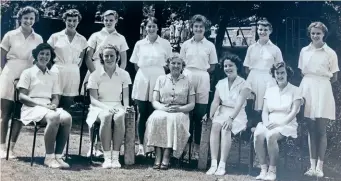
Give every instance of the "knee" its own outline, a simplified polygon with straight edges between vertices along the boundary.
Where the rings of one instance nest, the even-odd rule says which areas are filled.
[[[46,116],[46,118],[47,124],[54,125],[59,125],[60,123],[60,114],[56,112],[52,112],[50,113]]]
[[[60,120],[61,124],[66,125],[71,125],[72,123],[72,116],[67,112],[63,110],[60,115]]]
[[[256,144],[259,144],[264,142],[265,138],[266,137],[262,134],[257,134],[259,135],[255,135],[254,138],[254,142],[256,142]]]
[[[266,136],[267,144],[268,146],[272,146],[277,144],[278,138],[276,134],[270,132],[270,134],[269,132]]]
[[[124,113],[117,113],[119,114],[115,115],[114,120],[114,124],[115,130],[117,130],[116,127],[117,128],[124,131],[125,129],[125,117]]]
[[[216,123],[214,124],[213,124],[211,129],[211,133],[218,133],[216,134],[220,133],[221,129],[221,125],[218,124],[220,123]]]
[[[111,125],[112,119],[113,114],[112,116],[112,114],[106,111],[104,111],[100,113],[98,117],[100,119],[101,125],[102,126],[106,126]]]

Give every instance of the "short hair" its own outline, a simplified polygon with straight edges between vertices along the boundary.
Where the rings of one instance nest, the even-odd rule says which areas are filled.
[[[231,60],[231,62],[232,62],[236,65],[237,69],[237,74],[243,77],[243,67],[242,60],[237,55],[229,53],[225,52],[227,53],[224,53],[221,57],[219,63],[220,61],[220,65],[223,71],[224,67],[224,64],[225,60]]]
[[[52,69],[51,68],[54,63],[53,59],[54,60],[56,56],[54,49],[47,43],[43,43],[39,44],[36,48],[32,50],[32,55],[34,59],[35,64],[36,63],[39,52],[41,52],[43,50],[50,50],[51,55],[51,59],[49,61],[47,65],[48,69]]]
[[[102,64],[104,64],[103,53],[105,49],[109,49],[114,50],[116,57],[116,62],[117,64],[120,59],[120,53],[117,47],[113,45],[109,44],[104,46],[100,49],[99,56],[101,65]]]
[[[157,18],[153,17],[148,17],[150,18],[146,18],[143,22],[144,26],[146,27],[149,22],[151,22],[157,25],[158,27],[158,22]]]
[[[171,62],[172,61],[175,59],[180,59],[182,63],[182,68],[185,69],[183,68],[187,65],[186,64],[184,60],[180,55],[179,53],[175,52],[174,51],[171,55],[166,61],[167,66],[169,66],[169,65]]]
[[[193,28],[194,23],[197,22],[202,22],[204,24],[205,30],[206,31],[208,31],[210,23],[205,16],[198,14],[196,15],[195,15],[191,18],[189,22],[190,28]]]
[[[260,19],[257,23],[257,26],[261,25],[266,27],[270,27],[269,28],[272,32],[273,29],[272,24],[265,18]]]
[[[322,30],[324,34],[324,38],[325,40],[328,35],[328,29],[324,23],[320,22],[313,22],[308,26],[307,31],[308,37],[310,37],[310,33],[312,28],[317,28]]]
[[[68,9],[67,11],[63,13],[62,18],[65,22],[67,18],[68,17],[78,17],[78,21],[81,21],[82,17],[80,13],[77,9]]]
[[[273,64],[272,68],[270,70],[272,77],[275,78],[275,71],[282,67],[286,67],[285,68],[287,75],[287,81],[291,80],[292,76],[293,78],[294,73],[293,69],[289,66],[287,66],[285,62],[278,62],[280,63]]]
[[[104,12],[101,17],[103,22],[104,18],[104,17],[108,16],[113,15],[116,20],[118,20],[119,16],[117,12],[113,10],[108,10]]]
[[[35,22],[38,22],[39,20],[39,11],[31,6],[25,6],[25,7],[20,9],[17,14],[17,18],[19,21],[20,22],[23,15],[25,15],[33,12],[35,15]]]

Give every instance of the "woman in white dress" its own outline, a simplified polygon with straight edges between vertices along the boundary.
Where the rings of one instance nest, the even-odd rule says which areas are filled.
[[[278,84],[267,88],[265,94],[262,115],[262,122],[258,123],[254,133],[254,141],[256,156],[257,154],[261,167],[261,173],[255,178],[258,180],[276,180],[276,166],[279,153],[278,141],[286,137],[290,137],[297,138],[297,129],[298,125],[296,121],[296,115],[299,111],[302,99],[299,92],[299,88],[289,83],[288,81],[293,75],[293,71],[290,67],[286,66],[284,62],[281,62],[274,65],[271,69],[271,73]],[[269,169],[268,167],[266,159],[266,147],[270,160]],[[266,140],[266,145],[264,145],[264,140]]]
[[[190,136],[189,129],[189,122],[190,122],[188,113],[195,108],[195,92],[188,78],[182,74],[183,68],[185,64],[183,60],[178,53],[174,53],[167,61],[168,66],[170,70],[170,74],[159,76],[156,82],[153,95],[153,106],[155,110],[148,119],[145,137],[145,142],[147,147],[147,151],[151,151],[151,149],[155,148],[156,157],[153,169],[168,169],[169,165],[171,151],[173,150],[174,157],[178,158],[181,156]]]
[[[328,120],[335,120],[335,103],[331,83],[337,82],[337,73],[339,70],[337,54],[324,42],[325,37],[327,36],[328,30],[324,24],[320,22],[312,22],[307,29],[312,42],[301,50],[299,60],[298,66],[301,70],[303,77],[303,79],[300,85],[301,93],[306,100],[304,115],[308,122],[308,138],[311,166],[305,174],[305,175],[323,177],[323,163],[327,146],[326,124]]]
[[[130,62],[134,63],[137,73],[135,77],[132,93],[132,98],[137,105],[139,114],[138,129],[139,149],[137,155],[144,155],[143,143],[147,120],[150,115],[153,111],[152,101],[153,99],[153,90],[155,86],[156,79],[161,75],[165,74],[164,66],[166,65],[166,60],[172,54],[172,49],[170,43],[166,40],[158,36],[157,32],[158,28],[157,23],[157,18],[151,17],[145,21],[145,25],[147,33],[146,38],[140,40],[136,43],[131,57]]]
[[[210,115],[209,119],[211,119],[213,124],[211,131],[210,139],[211,161],[211,168],[205,173],[209,175],[215,174],[216,175],[223,175],[227,172],[225,166],[228,157],[232,142],[231,137],[231,132],[235,135],[246,128],[247,122],[247,116],[245,111],[246,99],[250,96],[251,90],[250,84],[238,75],[242,68],[242,63],[238,56],[229,54],[222,57],[221,61],[223,69],[227,77],[219,81],[216,86],[216,89],[213,101],[211,105]],[[219,148],[220,147],[221,151],[219,165],[217,163]]]
[[[38,11],[32,7],[28,6],[19,10],[17,15],[20,27],[14,30],[7,32],[4,36],[1,42],[1,65],[2,71],[0,77],[0,81],[1,89],[0,93],[1,103],[1,122],[0,131],[1,135],[0,148],[0,158],[5,158],[6,156],[5,146],[8,128],[8,124],[12,113],[12,109],[14,105],[14,80],[20,77],[22,71],[32,66],[33,64],[32,50],[38,45],[44,41],[41,36],[34,32],[32,28],[33,24],[38,21],[39,17]],[[13,125],[13,134],[11,140],[11,146],[9,154],[9,158],[14,158],[13,150],[16,141],[19,135],[22,123],[16,121]]]
[[[51,71],[56,73],[59,78],[59,84],[61,88],[62,94],[59,106],[66,110],[68,110],[73,103],[74,97],[78,95],[78,91],[80,83],[80,73],[79,69],[82,63],[83,58],[87,47],[87,42],[85,37],[79,34],[76,30],[77,27],[82,18],[82,17],[78,10],[74,9],[69,9],[64,13],[62,18],[65,23],[66,28],[59,32],[55,33],[51,35],[47,42],[54,48],[56,55],[53,66],[51,69]]]
[[[69,166],[62,158],[64,148],[68,139],[72,124],[72,116],[61,108],[57,108],[59,103],[59,97],[61,93],[58,83],[58,76],[49,70],[47,66],[55,57],[54,49],[47,43],[41,43],[32,52],[35,61],[35,65],[28,69],[24,70],[20,77],[17,87],[19,90],[19,99],[23,104],[21,111],[21,120],[25,126],[31,122],[41,122],[47,124],[44,135],[45,147],[46,154],[45,157],[44,165],[53,168],[68,168]]]
[[[245,66],[246,72],[248,75],[247,80],[251,85],[252,90],[256,95],[255,110],[261,112],[263,105],[263,99],[265,91],[268,86],[275,85],[275,81],[270,74],[269,71],[272,65],[276,63],[283,62],[283,59],[281,51],[276,45],[272,43],[269,36],[271,35],[273,29],[271,23],[265,19],[257,22],[257,32],[259,39],[255,44],[250,45],[247,51],[243,65]]]
[[[100,121],[100,126],[99,135],[102,142],[104,157],[104,161],[102,165],[103,168],[120,168],[119,157],[120,148],[124,138],[125,132],[125,113],[131,109],[129,106],[129,84],[131,84],[131,80],[128,72],[118,67],[117,63],[120,57],[118,48],[117,48],[112,45],[108,45],[103,47],[99,55],[102,66],[97,68],[94,72],[90,74],[87,89],[89,90],[91,103],[89,110],[88,116],[86,121],[90,129],[91,134],[91,129],[96,121]],[[111,150],[111,140],[113,143],[113,153]],[[112,135],[112,125],[115,132]],[[124,106],[121,105],[122,97]]]

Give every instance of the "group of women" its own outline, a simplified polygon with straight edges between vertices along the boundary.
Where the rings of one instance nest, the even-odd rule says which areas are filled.
[[[62,159],[62,154],[71,129],[72,119],[69,110],[80,84],[79,68],[84,57],[89,71],[83,84],[89,92],[91,103],[86,121],[90,129],[96,121],[100,123],[99,137],[101,150],[95,150],[104,156],[103,168],[119,168],[119,150],[124,138],[125,130],[124,117],[126,112],[132,109],[129,103],[129,86],[132,82],[129,74],[126,70],[128,46],[124,36],[118,33],[115,28],[119,15],[113,10],[104,11],[102,18],[105,28],[92,34],[88,41],[75,30],[81,19],[80,13],[74,9],[67,10],[63,15],[66,28],[59,32],[52,34],[47,43],[43,43],[42,37],[33,31],[32,26],[38,19],[38,11],[31,7],[24,7],[18,13],[20,27],[5,34],[1,42],[1,56],[4,68],[0,76],[1,92],[1,140],[0,157],[5,158],[5,145],[9,119],[13,110],[15,88],[13,84],[15,79],[20,77],[17,87],[19,91],[19,100],[23,103],[20,120],[25,124],[42,121],[47,124],[44,136],[46,154],[44,164],[52,168],[66,168],[70,166]],[[305,100],[304,114],[309,124],[309,142],[311,167],[305,175],[323,177],[323,162],[326,149],[326,120],[335,120],[335,103],[330,83],[337,81],[338,61],[336,54],[324,41],[328,31],[322,22],[314,22],[307,29],[312,42],[301,50],[298,66],[301,70],[303,79],[299,88],[289,83],[293,70],[284,63],[280,49],[270,41],[269,37],[272,31],[272,25],[266,20],[259,20],[257,28],[259,40],[248,48],[244,63],[248,76],[246,80],[239,75],[243,68],[242,62],[238,56],[227,54],[220,57],[220,64],[227,77],[218,82],[208,118],[213,122],[210,139],[211,159],[211,166],[207,174],[224,175],[226,171],[226,163],[231,145],[231,134],[237,134],[246,128],[247,118],[245,110],[246,101],[253,91],[256,95],[255,110],[262,112],[262,121],[257,126],[254,133],[255,150],[261,165],[261,172],[257,179],[276,180],[276,161],[279,153],[277,141],[285,137],[297,138],[297,125],[296,117],[304,96]],[[145,21],[147,37],[136,43],[130,60],[135,66],[137,73],[133,83],[132,98],[136,103],[139,115],[138,128],[139,149],[137,154],[142,155],[153,150],[156,156],[153,169],[168,169],[171,154],[178,159],[183,153],[191,135],[189,130],[194,129],[194,151],[198,153],[201,131],[201,123],[206,113],[210,88],[209,74],[215,70],[218,59],[214,44],[204,37],[208,20],[203,15],[194,15],[190,21],[193,37],[183,43],[180,53],[173,53],[170,43],[157,35],[158,28],[156,19],[152,17]],[[13,151],[22,124],[15,121],[9,158],[15,158]],[[269,168],[266,159],[266,148],[269,155]],[[194,128],[190,128],[190,121],[194,122]],[[169,69],[170,73],[166,75],[164,69]],[[219,146],[221,151],[218,164]],[[190,112],[194,113],[190,120]]]

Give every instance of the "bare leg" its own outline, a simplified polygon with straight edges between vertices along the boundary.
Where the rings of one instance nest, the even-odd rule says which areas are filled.
[[[6,143],[6,139],[8,128],[8,124],[11,117],[12,112],[14,104],[14,102],[9,100],[3,99],[1,99],[1,123],[0,127],[1,135],[0,144],[4,144]],[[4,149],[6,148],[2,148],[0,149]]]
[[[310,165],[311,165],[307,172],[305,172],[305,175],[311,176],[315,175],[316,164],[317,154],[317,138],[316,125],[316,121],[312,120],[307,118],[308,132],[308,140],[310,159]]]
[[[161,163],[162,159],[162,148],[158,147],[155,147],[155,157],[156,155],[154,165],[157,166],[158,164],[158,167]]]
[[[279,140],[285,137],[278,132],[270,131],[269,131],[266,137],[267,142],[267,146],[270,162],[270,166],[276,166],[277,161],[279,156],[279,151],[278,140]]]
[[[162,164],[165,165],[169,165],[170,159],[171,148],[164,148],[163,156],[162,160]]]
[[[64,111],[60,114],[60,124],[59,129],[57,134],[56,143],[55,154],[62,154],[68,138],[70,134],[72,123],[72,118],[70,114],[68,112]]]
[[[213,124],[210,135],[210,143],[211,161],[211,165],[210,169],[206,172],[207,175],[211,175],[215,173],[217,169],[218,165],[217,164],[218,155],[220,142],[220,137],[222,125],[219,123],[213,123]]]
[[[225,129],[221,130],[221,155],[217,171],[216,170],[215,175],[224,175],[226,172],[226,163],[230,150],[232,142],[231,139],[231,130],[223,130]]]
[[[100,121],[100,128],[99,133],[100,131],[100,137],[102,142],[104,157],[104,162],[102,165],[103,168],[111,168],[112,166],[112,154],[110,146],[111,146],[112,134],[111,135],[112,123],[112,114],[106,111],[102,111],[98,116],[98,118]]]
[[[316,174],[318,177],[322,177],[324,176],[323,169],[323,164],[327,147],[327,139],[326,126],[328,119],[321,118],[317,118],[316,121],[317,139],[317,153],[318,159],[316,169]]]
[[[266,161],[266,151],[265,144],[264,144],[266,132],[263,129],[259,134],[257,129],[261,129],[261,127],[258,128],[257,127],[255,132],[256,134],[254,137],[254,145],[255,151],[261,166],[261,170],[260,174],[255,178],[258,180],[263,180],[267,174],[268,168]],[[261,122],[260,124],[262,124]]]

